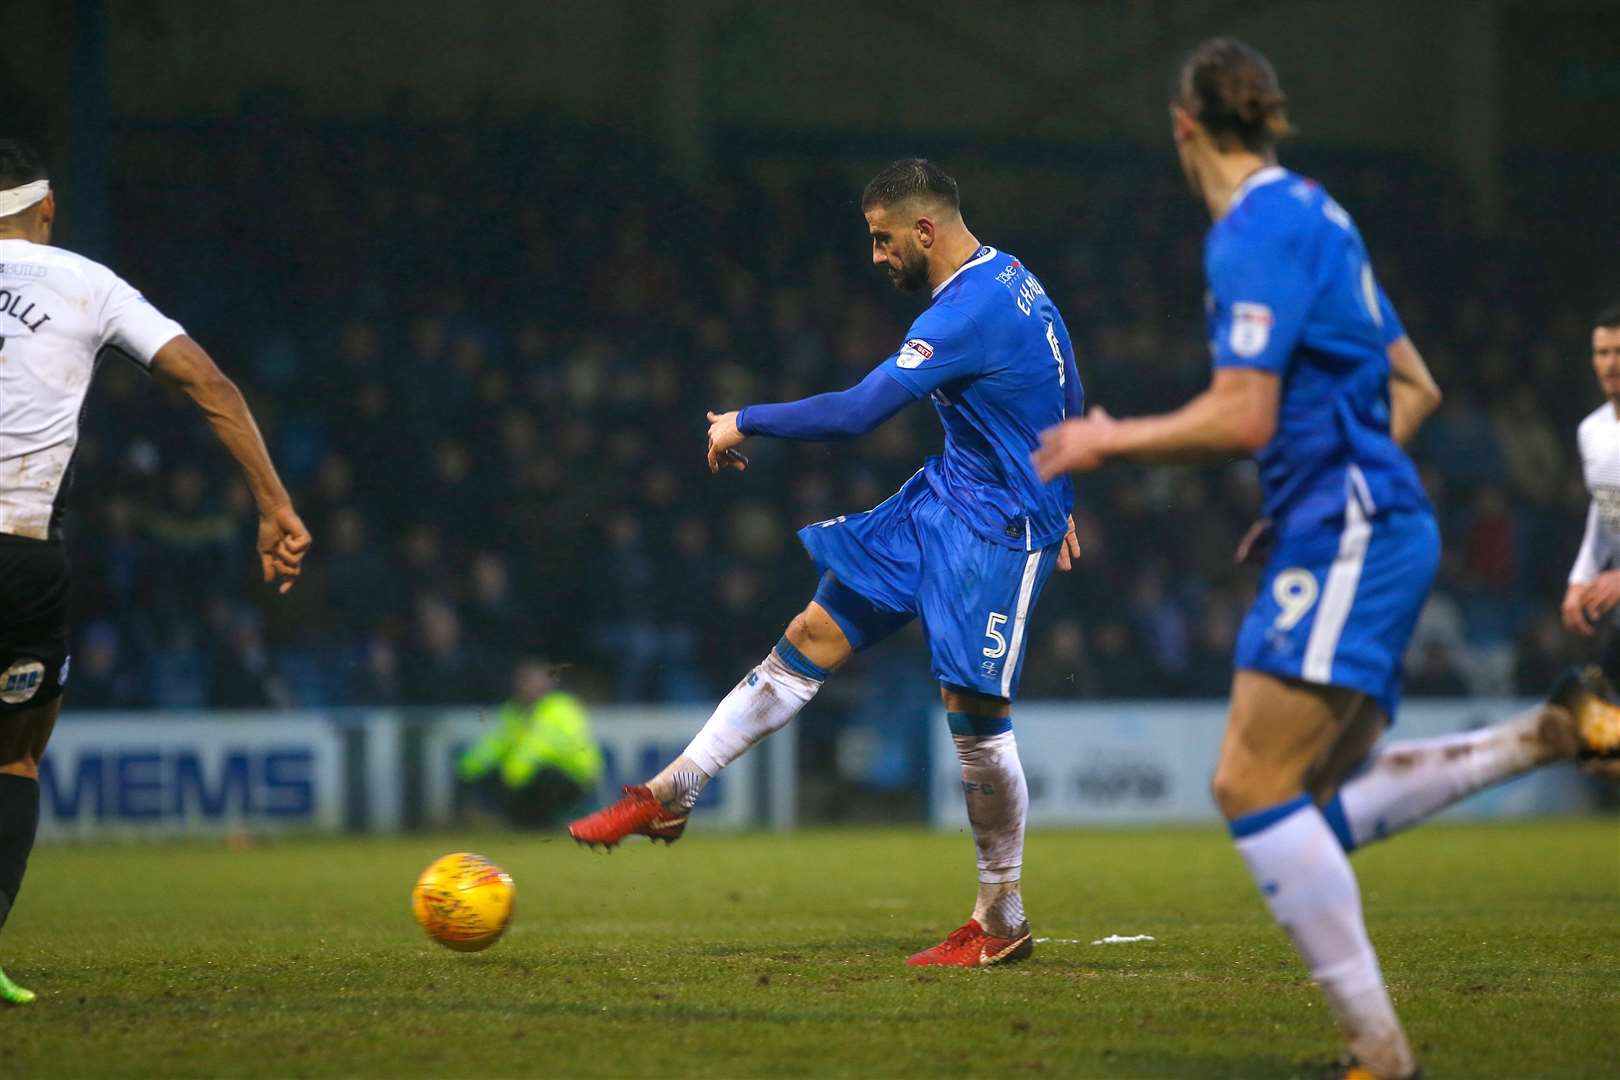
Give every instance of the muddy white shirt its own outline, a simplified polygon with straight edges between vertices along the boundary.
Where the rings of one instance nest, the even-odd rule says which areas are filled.
[[[1569,577],[1570,584],[1587,584],[1603,571],[1614,568],[1620,553],[1620,421],[1612,404],[1606,402],[1582,421],[1577,434],[1585,484],[1591,496],[1584,538]]]
[[[67,251],[18,239],[0,239],[0,532],[43,540],[58,536],[61,497],[78,439],[80,415],[98,358],[106,348],[118,350],[146,368],[165,343],[184,333],[182,326],[155,310],[137,291],[104,266]]]

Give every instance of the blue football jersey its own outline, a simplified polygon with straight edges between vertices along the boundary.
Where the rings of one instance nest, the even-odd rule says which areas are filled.
[[[1251,367],[1276,374],[1282,380],[1277,430],[1258,457],[1266,513],[1282,532],[1343,520],[1347,491],[1353,491],[1366,514],[1389,510],[1427,510],[1429,505],[1412,462],[1391,437],[1387,346],[1405,333],[1392,306],[1376,282],[1362,238],[1348,214],[1315,182],[1273,165],[1253,175],[1239,191],[1230,210],[1209,230],[1205,249],[1210,344],[1215,367]]]
[[[1042,484],[1029,462],[1044,429],[1081,410],[1083,399],[1070,336],[1056,308],[1037,279],[1017,258],[984,246],[951,277],[934,290],[932,305],[914,321],[901,348],[881,367],[916,397],[931,396],[945,430],[944,454],[928,458],[925,467],[928,482],[944,502],[978,535],[1008,547],[1034,551],[1062,539],[1073,503],[1073,487],[1067,476]]]

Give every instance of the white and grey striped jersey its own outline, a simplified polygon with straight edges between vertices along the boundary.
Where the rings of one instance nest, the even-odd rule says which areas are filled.
[[[146,368],[165,343],[184,333],[183,327],[154,309],[140,294],[108,268],[66,250],[18,239],[0,239],[0,533],[45,540],[59,536],[62,494],[78,439],[81,413],[98,358],[106,348],[120,351]]]
[[[1585,484],[1591,497],[1584,538],[1569,577],[1570,584],[1587,584],[1603,571],[1614,568],[1620,559],[1620,419],[1613,404],[1606,402],[1581,422],[1577,434]]]

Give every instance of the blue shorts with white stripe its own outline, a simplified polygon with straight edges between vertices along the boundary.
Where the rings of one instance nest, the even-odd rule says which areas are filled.
[[[839,624],[857,651],[876,643],[920,616],[930,645],[934,677],[944,686],[1011,700],[1016,695],[1030,613],[1057,560],[1059,545],[1027,551],[1000,546],[975,534],[936,495],[921,472],[892,497],[871,511],[843,516],[803,528],[798,535],[825,578],[815,598]]]
[[[1280,538],[1241,630],[1233,666],[1361,691],[1376,699],[1392,722],[1399,702],[1403,659],[1436,573],[1441,547],[1434,517],[1425,511],[1366,515],[1358,499],[1350,497],[1341,530],[1312,529]]]

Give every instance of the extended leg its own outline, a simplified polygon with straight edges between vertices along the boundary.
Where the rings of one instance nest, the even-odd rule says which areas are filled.
[[[1433,738],[1395,741],[1376,749],[1359,761],[1344,761],[1346,768],[1330,767],[1310,785],[1338,839],[1347,851],[1411,827],[1476,792],[1553,761],[1573,759],[1578,741],[1574,718],[1566,709],[1544,704],[1494,726]]]
[[[48,703],[0,717],[0,929],[4,924],[17,899],[37,832],[39,809],[38,767],[59,713],[60,702],[59,698]],[[26,1004],[34,999],[34,993],[15,985],[0,971],[0,1001],[16,1004]]]
[[[690,810],[707,781],[768,735],[786,725],[815,696],[829,673],[847,661],[852,650],[841,628],[819,604],[813,602],[787,627],[787,632],[770,654],[731,691],[683,753],[647,784],[655,797],[675,809]]]
[[[1230,825],[1234,841],[1277,922],[1287,932],[1335,1014],[1350,1047],[1362,1065],[1385,1080],[1398,1080],[1414,1074],[1416,1065],[1386,989],[1364,922],[1358,885],[1344,850],[1306,791],[1306,780],[1332,757],[1349,724],[1364,713],[1363,695],[1240,670],[1234,680],[1231,715],[1214,784],[1215,798]]]
[[[767,736],[785,725],[815,696],[829,672],[844,663],[853,652],[844,631],[820,604],[813,601],[791,624],[772,652],[729,692],[688,747],[646,785],[627,785],[620,800],[570,825],[569,832],[579,843],[610,848],[629,835],[644,835],[671,843],[683,833],[688,814],[708,780]]]

